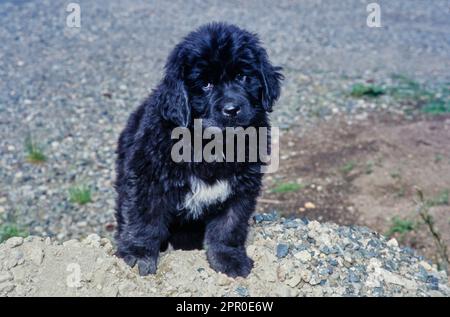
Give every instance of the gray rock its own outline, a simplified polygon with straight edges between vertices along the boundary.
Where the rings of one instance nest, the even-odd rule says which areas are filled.
[[[356,275],[358,274],[355,274],[351,269],[348,274],[348,279],[350,283],[356,283],[360,282],[360,278]]]
[[[273,213],[254,214],[253,218],[256,223],[266,222],[270,222],[275,221],[278,217],[278,215],[276,211],[271,212]]]
[[[286,244],[278,244],[276,250],[276,254],[278,258],[283,258],[288,255],[289,250],[289,246]]]
[[[425,270],[420,264],[419,266],[419,270],[416,274],[416,276],[419,280],[423,282],[427,282],[428,277],[428,273],[427,270]]]
[[[338,266],[338,262],[337,260],[332,258],[333,259],[328,259],[328,263],[330,263],[330,265],[334,266]]]
[[[429,275],[427,279],[427,283],[429,284],[430,289],[434,290],[438,290],[439,288],[439,279],[437,277],[430,275]]]
[[[286,221],[283,225],[284,228],[289,229],[296,228],[300,225],[299,224],[297,221],[291,220],[287,220],[289,221]]]
[[[328,255],[332,252],[331,251],[329,247],[325,246],[321,248],[320,251],[325,254]]]
[[[249,296],[249,292],[247,288],[243,286],[238,286],[236,289],[236,293],[240,296],[244,297],[248,297]]]
[[[384,268],[392,272],[393,271],[399,270],[398,269],[398,264],[392,260],[387,260],[384,265]]]

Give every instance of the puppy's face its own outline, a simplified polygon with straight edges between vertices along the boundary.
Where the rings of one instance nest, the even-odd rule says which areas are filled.
[[[216,126],[220,128],[229,127],[259,125],[266,117],[266,112],[271,112],[273,102],[278,98],[280,91],[280,82],[282,75],[278,72],[279,68],[273,66],[269,63],[266,52],[260,45],[256,36],[234,26],[223,24],[211,24],[189,35],[176,48],[172,54],[166,67],[168,76],[175,75],[177,81],[181,81],[189,118],[185,118],[188,126],[195,119],[202,119],[204,127]]]
[[[260,102],[260,96],[263,84],[260,80],[257,72],[251,63],[246,62],[245,53],[245,49],[237,50],[238,56],[234,56],[228,51],[232,45],[225,46],[219,49],[214,53],[209,46],[205,51],[205,54],[194,62],[192,67],[188,68],[185,81],[190,101],[191,109],[193,117],[203,119],[204,126],[214,126],[218,127],[237,126],[249,126],[262,115],[265,111]]]

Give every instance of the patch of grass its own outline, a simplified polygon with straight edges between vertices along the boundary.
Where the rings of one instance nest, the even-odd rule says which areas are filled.
[[[283,184],[279,184],[273,189],[272,190],[273,193],[281,193],[294,192],[302,189],[306,186],[301,184],[295,183],[281,183]]]
[[[445,101],[441,99],[433,99],[424,105],[421,109],[421,111],[427,114],[432,115],[439,115],[443,114],[450,113],[450,103]]]
[[[432,98],[434,94],[426,89],[419,83],[405,76],[401,75],[394,75],[393,77],[395,84],[387,89],[387,93],[392,96],[398,99],[416,101],[420,101],[427,102]]]
[[[367,163],[365,167],[365,173],[368,175],[373,173],[373,171],[374,163],[371,161],[367,162]]]
[[[347,174],[351,172],[356,166],[356,163],[352,161],[351,162],[347,162],[346,164],[342,166],[340,170],[341,170],[342,173]]]
[[[371,85],[361,84],[356,84],[352,86],[351,90],[350,95],[354,97],[369,97],[373,98],[381,96],[381,95],[385,94],[385,89],[380,86],[369,84]]]
[[[390,176],[394,179],[401,179],[401,175],[399,171],[394,171],[390,173]]]
[[[415,199],[417,206],[417,211],[421,219],[427,227],[430,234],[434,241],[436,246],[437,256],[437,262],[439,270],[444,270],[449,274],[450,259],[448,251],[448,246],[443,240],[440,232],[438,228],[436,228],[434,219],[429,210],[429,204],[428,200],[426,200],[422,190],[416,186],[417,198],[419,199]],[[447,204],[448,202],[448,190],[447,192]]]
[[[402,236],[407,233],[414,230],[415,229],[415,225],[413,221],[408,219],[402,219],[396,216],[392,218],[392,222],[391,225],[386,234],[389,238],[390,237],[397,233],[401,235]]]
[[[30,163],[34,163],[37,164],[45,162],[47,158],[43,152],[42,148],[34,141],[31,135],[28,135],[25,140],[25,144],[26,158]]]
[[[437,163],[441,162],[444,158],[444,156],[438,153],[438,154],[435,155],[435,159],[434,162]]]
[[[0,225],[0,243],[7,240],[12,237],[26,237],[29,235],[28,232],[21,228],[16,224],[12,223],[6,223]]]
[[[402,74],[392,74],[392,79],[398,82],[411,87],[419,87],[420,85],[418,82],[407,76]]]
[[[431,115],[438,115],[450,113],[450,90],[444,85],[440,92],[438,91],[431,91],[429,90],[419,83],[403,75],[394,75],[393,78],[396,83],[394,86],[390,87],[386,90],[387,93],[403,102],[411,103],[417,105],[423,113]]]
[[[91,191],[89,187],[87,186],[81,185],[79,186],[75,186],[69,189],[69,197],[71,202],[76,203],[82,205],[92,202]]]
[[[443,191],[439,194],[439,195],[434,198],[431,199],[427,201],[428,206],[436,206],[449,205],[449,194],[450,194],[448,189],[447,189]]]

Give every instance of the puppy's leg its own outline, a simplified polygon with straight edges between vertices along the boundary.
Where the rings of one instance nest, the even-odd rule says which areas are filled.
[[[152,189],[143,183],[139,186],[125,189],[118,194],[122,196],[120,207],[118,205],[118,212],[120,221],[119,230],[116,235],[116,240],[118,248],[116,255],[124,259],[127,264],[134,267],[137,263],[140,275],[156,274],[158,256],[161,248],[167,243],[168,235],[168,225],[169,221],[166,211],[168,209],[160,195],[158,199],[151,195]]]
[[[217,217],[210,220],[206,227],[205,244],[208,261],[213,269],[217,271],[222,272],[232,277],[241,276],[246,277],[250,272],[253,266],[253,260],[248,257],[245,248],[245,243],[248,231],[248,221],[255,205],[255,201],[252,197],[233,202],[226,211]]]

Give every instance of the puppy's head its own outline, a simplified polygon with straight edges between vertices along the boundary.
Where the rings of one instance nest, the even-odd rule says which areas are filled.
[[[257,36],[235,26],[221,23],[215,23],[206,25],[191,33],[179,44],[175,48],[169,57],[166,67],[166,75],[163,82],[166,94],[164,103],[161,110],[164,118],[180,126],[188,126],[196,119],[202,119],[204,127],[214,126],[219,128],[240,126],[244,127],[261,123],[266,117],[266,112],[271,112],[273,104],[280,94],[280,83],[283,77],[280,72],[281,68],[272,66],[269,61],[265,49],[261,46]]]

